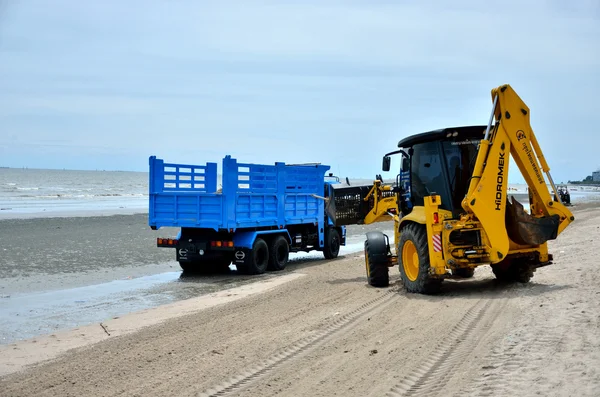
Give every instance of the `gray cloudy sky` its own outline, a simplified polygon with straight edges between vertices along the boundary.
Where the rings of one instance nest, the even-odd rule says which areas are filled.
[[[398,141],[408,135],[447,126],[487,123],[491,106],[490,89],[505,83],[511,84],[531,109],[531,122],[557,181],[583,178],[600,166],[598,124],[593,122],[600,110],[597,99],[600,88],[600,4],[599,0],[467,1],[248,1],[156,1],[0,0],[0,165],[18,167],[137,170],[146,172],[148,155],[156,155],[170,162],[195,163],[218,161],[227,153],[244,162],[322,162],[341,175],[372,178],[380,169],[382,154],[395,149]],[[519,181],[513,166],[511,180]]]

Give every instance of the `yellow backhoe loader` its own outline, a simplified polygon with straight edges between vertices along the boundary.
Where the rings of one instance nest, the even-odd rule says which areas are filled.
[[[364,224],[393,219],[395,223],[394,241],[390,242],[388,236],[379,231],[367,233],[364,249],[367,278],[370,285],[381,288],[389,285],[389,268],[398,265],[403,284],[407,291],[428,294],[438,292],[443,279],[449,276],[469,278],[473,276],[475,267],[489,264],[498,279],[528,283],[536,268],[552,264],[552,255],[548,253],[547,241],[555,239],[575,218],[562,202],[549,172],[549,168],[530,124],[530,110],[509,84],[491,90],[493,107],[488,125],[448,128],[414,135],[401,140],[398,145],[400,149],[385,155],[383,159],[383,171],[390,171],[391,156],[398,154],[402,157],[400,172],[393,187],[376,181],[365,199],[369,204],[364,217]],[[508,199],[508,170],[510,157],[516,163],[528,186],[529,210],[513,197]],[[391,244],[395,245],[395,253],[391,249]]]

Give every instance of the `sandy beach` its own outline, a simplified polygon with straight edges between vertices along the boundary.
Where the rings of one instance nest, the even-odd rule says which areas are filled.
[[[478,268],[473,279],[445,282],[440,296],[424,296],[405,293],[398,282],[398,269],[391,270],[391,287],[379,290],[366,285],[362,252],[332,261],[318,261],[318,265],[300,266],[273,277],[133,313],[100,323],[0,346],[2,373],[0,388],[1,396],[60,395],[177,395],[296,396],[300,395],[389,396],[509,396],[597,396],[600,389],[600,323],[597,258],[589,253],[598,250],[600,233],[600,208],[591,203],[574,206],[575,222],[556,240],[549,243],[556,263],[538,270],[529,285],[497,283],[488,267]]]

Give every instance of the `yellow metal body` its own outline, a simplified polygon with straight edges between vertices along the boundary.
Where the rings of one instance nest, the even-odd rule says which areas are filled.
[[[364,220],[365,224],[392,220],[398,214],[397,197],[396,195],[389,197],[383,197],[382,192],[391,190],[391,186],[383,185],[381,181],[377,180],[364,199],[366,201],[373,199],[373,207],[366,216]]]
[[[544,175],[549,169],[529,122],[529,109],[508,84],[491,90],[495,105],[494,114],[496,121],[486,138],[481,141],[468,191],[462,202],[464,212],[459,219],[452,219],[452,212],[438,208],[441,204],[441,197],[437,195],[425,197],[424,206],[415,206],[408,215],[400,217],[397,196],[378,199],[378,192],[389,188],[376,181],[369,195],[374,195],[374,207],[365,218],[365,223],[395,220],[394,242],[397,248],[404,225],[410,222],[425,225],[427,233],[431,277],[443,276],[453,269],[497,263],[508,257],[534,253],[541,263],[548,262],[549,256],[546,242],[536,245],[521,245],[511,240],[505,226],[509,159],[514,159],[530,190],[532,199],[530,212],[534,217],[560,216],[558,235],[574,220],[572,213],[560,202],[554,201],[548,189]],[[415,278],[418,270],[415,259],[416,251],[414,245],[406,244],[390,261],[390,265],[397,263],[398,256],[402,257],[408,279]],[[481,239],[479,246],[461,246],[452,244],[450,236],[453,231],[478,231]]]

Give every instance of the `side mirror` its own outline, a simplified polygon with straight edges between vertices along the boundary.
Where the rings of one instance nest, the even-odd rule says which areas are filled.
[[[405,157],[403,157],[402,162],[402,171],[408,171],[410,167],[410,163],[409,158]]]
[[[346,177],[346,182],[349,187],[351,185],[348,177]]]
[[[385,156],[383,159],[382,170],[385,171],[389,171],[390,169],[391,162],[391,158],[389,156]]]

